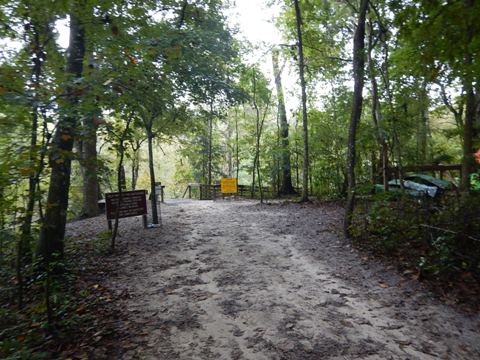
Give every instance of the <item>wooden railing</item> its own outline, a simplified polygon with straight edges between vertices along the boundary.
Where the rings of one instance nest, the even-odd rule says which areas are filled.
[[[248,185],[238,185],[238,192],[235,194],[221,194],[220,184],[209,185],[203,184],[193,183],[188,185],[182,197],[182,198],[186,198],[187,194],[189,199],[195,198],[201,200],[214,200],[232,196],[243,198],[252,198],[252,191],[252,187]],[[272,189],[268,187],[262,187],[264,198],[272,198],[276,197],[276,193]],[[255,187],[253,198],[260,198],[260,189],[257,187]]]
[[[462,172],[462,166],[458,164],[450,165],[438,165],[432,164],[434,165],[415,165],[405,166],[401,168],[403,174],[410,172],[416,172],[425,173],[423,172],[432,173],[435,177],[438,172],[440,178],[443,179],[446,172],[449,171],[458,171],[461,178]],[[391,167],[387,170],[390,177],[399,177],[400,173],[400,167]]]

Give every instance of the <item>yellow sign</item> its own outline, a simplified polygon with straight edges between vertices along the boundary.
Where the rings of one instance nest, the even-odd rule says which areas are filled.
[[[221,181],[221,193],[236,193],[238,192],[237,185],[237,178],[222,178]]]

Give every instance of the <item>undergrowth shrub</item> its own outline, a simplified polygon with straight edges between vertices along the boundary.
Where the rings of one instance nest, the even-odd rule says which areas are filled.
[[[398,258],[405,268],[416,268],[422,276],[432,278],[451,279],[459,273],[466,273],[480,280],[480,200],[478,196],[473,196],[466,200],[462,200],[454,195],[446,194],[438,200],[427,199],[413,199],[397,194],[382,193],[361,200],[356,209],[352,231],[355,242],[376,252],[389,256]]]

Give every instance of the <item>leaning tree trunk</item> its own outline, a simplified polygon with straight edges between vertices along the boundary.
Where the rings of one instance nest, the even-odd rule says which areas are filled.
[[[299,4],[299,0],[294,0],[296,19],[296,23],[298,43],[299,63],[299,69],[301,86],[302,100],[303,133],[303,160],[302,197],[301,201],[308,201],[308,180],[309,178],[308,174],[309,168],[308,128],[307,107],[306,84],[304,72],[305,68],[305,63],[303,50],[302,29],[302,18]]]
[[[355,175],[356,151],[356,140],[357,128],[360,121],[362,110],[363,97],[362,93],[364,84],[364,73],[365,59],[364,55],[365,25],[367,9],[369,0],[361,0],[357,26],[354,37],[353,50],[353,61],[354,89],[351,118],[349,129],[347,157],[347,199],[345,211],[344,226],[344,232],[346,236],[349,236],[352,218],[355,202],[355,188],[356,184]]]
[[[66,72],[69,83],[67,87],[67,105],[58,123],[49,157],[49,164],[51,168],[51,174],[44,223],[41,231],[37,253],[47,262],[51,260],[53,254],[57,253],[62,258],[64,250],[64,239],[68,205],[68,199],[70,184],[71,163],[72,151],[74,140],[74,133],[78,120],[77,109],[82,90],[77,85],[73,85],[72,77],[78,79],[82,77],[85,52],[85,32],[77,11],[82,9],[76,8],[70,15],[70,43],[67,53]]]
[[[281,177],[279,194],[286,195],[295,193],[292,183],[290,158],[289,139],[289,127],[287,119],[284,96],[281,79],[281,71],[278,62],[278,50],[273,50],[272,55],[273,69],[277,93],[278,103],[278,110],[280,126],[281,150],[280,165]]]

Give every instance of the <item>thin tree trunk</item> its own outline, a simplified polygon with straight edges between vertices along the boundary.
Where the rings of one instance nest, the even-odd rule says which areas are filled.
[[[403,191],[404,187],[403,177],[404,175],[402,160],[400,144],[398,136],[397,127],[397,116],[393,100],[393,93],[390,85],[389,68],[389,48],[388,44],[384,40],[383,44],[384,50],[384,62],[383,66],[384,70],[382,73],[383,80],[385,85],[385,89],[387,94],[388,103],[392,117],[392,130],[393,134],[392,138],[392,142],[390,145],[392,152],[392,158],[395,162],[395,156],[397,159],[397,163],[398,171],[397,175],[400,181],[400,187]],[[388,149],[386,146],[383,151],[385,152],[386,159],[388,159]],[[405,106],[405,113],[407,112],[406,105]]]
[[[365,24],[368,5],[369,0],[361,0],[358,18],[357,27],[355,31],[353,47],[353,61],[354,89],[351,118],[349,129],[347,157],[347,181],[348,187],[344,223],[344,234],[349,237],[351,224],[355,203],[355,191],[356,183],[355,174],[356,152],[356,141],[357,129],[360,121],[362,110],[363,97],[362,93],[364,84],[364,76],[365,56],[364,52],[365,42]]]
[[[131,170],[132,174],[131,181],[131,186],[132,190],[135,190],[137,184],[139,171],[140,161],[140,151],[141,143],[144,141],[135,140],[135,145],[132,144],[133,154],[132,159]]]
[[[122,165],[120,169],[120,184],[123,190],[126,190],[126,175],[125,168],[122,161]]]
[[[75,114],[81,91],[75,91],[70,83],[67,87],[67,96],[68,105],[60,119],[54,136],[53,147],[50,153],[49,162],[51,169],[50,182],[44,223],[40,235],[38,250],[38,254],[42,256],[45,261],[49,262],[55,252],[63,258],[64,246],[64,238],[67,215],[71,167],[71,156],[74,139],[74,133],[79,114]],[[85,31],[77,12],[84,10],[75,5],[76,10],[70,13],[70,43],[67,53],[67,59],[66,72],[69,77],[78,78],[82,77],[85,52]]]
[[[258,177],[259,189],[261,198],[261,202],[263,202],[263,195],[261,187],[261,183],[259,167],[259,163],[260,159],[259,160],[260,144],[260,112],[256,98],[256,74],[254,69],[252,74],[253,92],[253,103],[256,114],[256,130],[255,137],[256,135],[254,161],[252,175],[252,198],[254,197],[255,187],[255,176],[257,173]]]
[[[274,154],[275,172],[276,193],[276,197],[280,197],[281,178],[280,169],[281,168],[280,161],[281,161],[280,156]],[[278,111],[277,114],[276,118],[277,134],[277,138],[276,147],[277,149],[281,149],[281,141],[280,136],[281,138],[280,132],[281,134],[280,125],[280,121]],[[292,190],[293,188],[293,183],[292,185]]]
[[[297,36],[298,42],[299,64],[299,69],[301,86],[302,100],[303,137],[303,167],[302,196],[301,201],[308,201],[308,183],[309,175],[308,177],[309,166],[308,128],[307,105],[306,84],[304,70],[305,72],[305,63],[303,50],[302,27],[302,21],[301,12],[299,4],[299,0],[294,0],[296,19]]]
[[[32,119],[30,141],[29,159],[31,170],[29,177],[28,195],[27,204],[25,211],[25,216],[21,228],[21,232],[17,247],[16,269],[18,305],[20,309],[23,308],[23,290],[24,286],[23,271],[24,265],[31,263],[32,259],[31,242],[31,227],[35,205],[37,177],[37,164],[36,164],[38,120],[38,108],[37,104],[38,90],[40,87],[40,78],[42,66],[42,61],[40,57],[41,48],[39,34],[34,25],[34,40],[32,48],[36,50],[33,55],[33,60],[32,83],[35,90],[34,101],[32,106],[31,119]]]
[[[238,116],[237,111],[236,109],[235,124],[235,129],[236,135],[235,134],[236,149],[236,155],[235,153],[236,159],[236,175],[237,181],[238,183],[239,173],[240,164],[239,151],[239,137],[238,120]]]
[[[374,62],[372,56],[372,52],[374,47],[373,34],[373,30],[371,22],[369,22],[369,28],[368,51],[367,53],[368,57],[368,64],[371,86],[372,108],[372,118],[376,131],[376,135],[377,141],[381,148],[382,175],[384,190],[388,191],[389,187],[388,180],[388,145],[381,125],[382,117],[378,92],[378,85],[376,77]]]
[[[299,159],[299,150],[298,131],[298,120],[296,120],[295,125],[295,135],[296,133],[295,140],[295,162],[296,164],[295,169],[295,173],[296,185],[298,189],[300,186],[300,177],[299,172],[300,168]]]
[[[283,195],[287,195],[296,193],[292,185],[291,170],[290,155],[289,140],[289,127],[287,119],[284,96],[281,79],[281,71],[278,62],[278,50],[272,50],[272,59],[278,102],[278,117],[280,126],[281,150],[280,162],[281,166],[281,177],[279,193]]]
[[[208,155],[207,174],[208,178],[207,179],[207,185],[212,185],[212,164],[213,134],[213,101],[211,101],[210,104],[210,112],[208,120]]]
[[[423,164],[428,163],[427,161],[429,157],[428,154],[428,143],[427,139],[429,130],[428,117],[428,104],[427,81],[423,80],[420,90],[419,103],[420,101],[420,121],[418,122],[417,143],[417,156],[419,164]]]
[[[151,200],[152,218],[152,224],[156,225],[160,225],[159,218],[159,213],[157,205],[156,196],[155,175],[153,155],[153,142],[152,125],[152,121],[150,118],[150,122],[147,127],[148,147],[148,156],[150,179]]]
[[[118,231],[120,208],[122,200],[122,193],[125,189],[124,187],[125,181],[125,176],[124,165],[123,165],[125,149],[124,144],[126,135],[129,129],[131,121],[131,117],[129,117],[125,128],[121,135],[120,140],[119,146],[120,150],[119,157],[119,162],[117,168],[117,190],[119,193],[118,203],[117,205],[112,234],[111,239],[111,250],[114,251],[115,249],[115,245]]]

